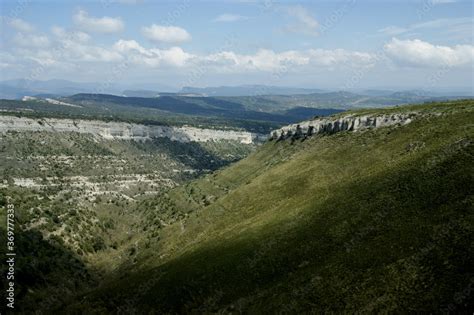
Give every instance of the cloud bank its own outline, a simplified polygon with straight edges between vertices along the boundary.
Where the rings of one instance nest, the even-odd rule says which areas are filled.
[[[180,43],[188,41],[191,39],[191,35],[184,29],[180,27],[174,26],[163,26],[161,25],[153,24],[149,26],[142,28],[142,35],[146,38],[152,41],[158,42],[171,43]]]

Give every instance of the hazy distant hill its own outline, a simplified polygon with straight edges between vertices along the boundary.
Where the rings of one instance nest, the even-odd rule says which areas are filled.
[[[132,93],[144,93],[145,97],[152,97],[154,90],[170,92],[176,91],[171,87],[159,84],[131,84],[125,85],[120,83],[100,82],[75,82],[67,80],[60,80],[56,79],[50,80],[36,80],[17,79],[11,80],[0,81],[0,99],[20,99],[24,96],[50,95],[61,96],[66,96],[81,93],[105,93],[118,95],[122,95],[122,90],[135,91]]]
[[[296,107],[319,108],[336,108],[340,109],[363,108],[382,107],[424,102],[441,101],[452,99],[457,99],[470,98],[465,96],[434,96],[429,94],[425,94],[409,92],[393,92],[376,96],[365,95],[346,91],[337,91],[333,92],[328,92],[305,94],[283,95],[239,96],[241,97],[218,97],[226,100],[243,104],[246,108],[254,110],[273,112],[271,111],[287,110]]]
[[[0,98],[5,99],[21,99],[23,96],[28,95],[32,95],[37,94],[38,91],[31,90],[23,87],[19,87],[11,86],[1,83],[0,86]]]
[[[277,106],[270,111],[262,111],[247,107],[241,102],[241,98],[236,98],[228,99],[212,97],[201,97],[197,96],[189,97],[170,94],[163,96],[151,98],[137,97],[124,97],[112,95],[96,94],[78,94],[63,99],[69,102],[86,106],[102,106],[108,104],[113,104],[130,107],[138,107],[149,108],[179,114],[213,117],[220,117],[233,120],[234,119],[265,121],[279,123],[287,123],[311,117],[316,115],[320,116],[332,114],[341,111],[341,109],[323,108],[304,108],[296,104],[291,108],[287,107]]]
[[[159,96],[159,92],[155,91],[147,90],[125,90],[122,92],[122,96],[131,97],[150,97],[150,98]]]
[[[319,89],[307,89],[303,88],[283,87],[274,86],[258,85],[244,85],[240,86],[231,86],[209,87],[204,88],[190,87],[183,87],[180,93],[194,93],[201,94],[209,96],[245,96],[268,95],[273,94],[280,95],[303,94],[307,94],[319,92],[324,91]]]
[[[138,97],[153,98],[165,96],[178,96],[197,97],[202,97],[206,95],[191,93],[181,93],[167,92],[163,92],[148,90],[126,90],[124,91],[123,91],[121,96],[132,97]]]
[[[63,96],[97,90],[96,89],[101,85],[97,83],[83,83],[64,80],[45,80],[47,81],[18,79],[19,80],[8,80],[0,82],[0,98],[15,99],[20,98],[26,95],[32,96],[39,94],[51,94]]]

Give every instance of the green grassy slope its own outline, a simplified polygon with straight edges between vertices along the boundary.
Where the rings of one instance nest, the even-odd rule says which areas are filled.
[[[144,209],[148,221],[143,222],[143,244],[137,248],[136,264],[123,266],[120,275],[62,307],[61,311],[96,313],[174,313],[247,312],[252,313],[301,312],[422,312],[467,311],[473,308],[471,290],[474,280],[473,259],[474,247],[472,241],[474,227],[472,185],[474,103],[470,100],[405,108],[397,108],[390,111],[422,110],[424,115],[406,126],[383,128],[354,133],[345,132],[327,136],[316,136],[302,142],[269,142],[247,158],[225,169],[170,191],[166,196],[167,202],[162,199],[149,200],[155,206]],[[180,220],[161,226],[159,233],[151,233],[155,223],[150,219],[169,208],[182,214]]]

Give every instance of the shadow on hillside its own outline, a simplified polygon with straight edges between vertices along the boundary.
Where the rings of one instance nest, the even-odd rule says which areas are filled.
[[[434,166],[426,168],[426,156],[380,175],[369,177],[362,182],[347,182],[333,190],[329,199],[322,202],[316,201],[300,217],[269,227],[251,230],[237,237],[205,243],[193,252],[188,252],[159,267],[125,275],[125,280],[117,281],[89,296],[92,305],[76,304],[71,310],[84,312],[98,305],[104,306],[112,313],[210,313],[224,311],[231,313],[250,312],[278,313],[335,312],[381,312],[389,310],[399,312],[440,312],[446,309],[461,312],[473,307],[472,300],[465,293],[474,281],[472,265],[474,250],[472,246],[472,221],[468,220],[466,209],[472,186],[472,179],[466,168],[472,165],[473,145],[470,145],[447,156],[442,156]]]
[[[87,286],[93,283],[91,275],[82,262],[72,253],[57,241],[46,241],[40,232],[32,230],[22,231],[15,228],[15,277],[14,282],[15,286],[15,313],[33,314],[50,314],[50,310],[64,303],[67,298],[76,294]],[[7,286],[5,275],[8,267],[6,263],[2,263],[1,268],[3,288]],[[6,230],[1,228],[1,243],[6,244]],[[1,307],[6,307],[4,300]],[[1,251],[5,251],[3,245]]]

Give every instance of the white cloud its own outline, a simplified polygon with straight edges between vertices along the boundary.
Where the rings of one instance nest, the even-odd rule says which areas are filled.
[[[239,54],[229,51],[222,52],[203,57],[203,59],[207,64],[219,67],[223,67],[223,70],[228,71],[238,71],[238,72],[251,70],[264,71],[275,71],[287,64],[303,64],[308,62],[308,60],[296,54],[291,55],[291,52],[278,54],[271,50],[261,49],[253,55],[245,55]]]
[[[336,67],[347,67],[351,68],[366,67],[372,67],[375,63],[377,58],[373,54],[365,52],[351,51],[340,49],[329,50],[321,49],[313,49],[309,51],[312,63],[313,64],[319,66],[324,66],[333,68]]]
[[[150,56],[152,56],[152,54],[148,52],[148,51],[137,42],[134,40],[125,40],[121,39],[114,44],[114,49],[122,53],[127,53],[133,51],[135,51],[143,55]]]
[[[248,17],[236,14],[232,14],[226,13],[218,16],[214,19],[212,20],[215,22],[235,22],[240,20],[244,20],[248,19]]]
[[[65,32],[64,28],[57,26],[52,26],[51,29],[52,34],[58,37],[64,37],[66,34],[66,30]]]
[[[41,65],[45,66],[58,68],[66,65],[70,68],[72,66],[76,67],[85,62],[107,63],[114,62],[118,62],[123,59],[122,55],[114,50],[87,43],[87,42],[77,40],[78,36],[76,32],[71,32],[72,35],[60,33],[59,34],[65,35],[49,41],[49,48],[38,44],[19,47],[13,51],[19,60],[29,60]],[[32,39],[27,37],[26,41],[32,44]],[[56,33],[60,30],[56,28]]]
[[[48,37],[43,35],[27,34],[22,33],[18,33],[13,37],[13,42],[17,45],[21,47],[29,47],[44,48],[49,46],[50,45],[50,41]]]
[[[150,26],[146,27],[142,27],[142,35],[148,39],[153,41],[169,43],[178,43],[187,41],[191,39],[191,35],[184,29],[180,27],[174,26],[165,26],[154,24]]]
[[[78,28],[89,32],[106,33],[112,33],[122,31],[124,28],[124,24],[120,18],[105,17],[99,18],[89,16],[87,12],[83,10],[79,10],[73,17],[74,22]]]
[[[474,46],[470,45],[458,45],[451,47],[434,45],[430,43],[422,41],[418,39],[412,40],[400,40],[394,37],[390,42],[385,45],[384,48],[388,56],[395,62],[403,66],[428,67],[442,67],[446,66],[453,67],[474,64]]]
[[[90,45],[86,45],[73,41],[68,41],[65,45],[65,50],[63,54],[66,59],[73,62],[76,60],[87,62],[117,62],[123,60],[123,56],[119,53],[110,49],[105,48],[98,46]],[[61,58],[61,56],[58,57]]]
[[[159,49],[155,48],[149,49],[142,47],[139,43],[134,40],[123,40],[121,39],[114,44],[113,49],[121,54],[130,61],[137,64],[142,64],[153,67],[157,67],[163,64],[171,66],[182,67],[195,57],[194,55],[184,52],[180,47],[172,47],[168,49]]]
[[[88,34],[78,31],[67,31],[59,27],[53,27],[52,31],[56,38],[54,42],[54,49],[45,50],[41,53],[50,53],[50,58],[55,60],[59,63],[69,63],[78,64],[81,62],[105,62],[103,63],[117,62],[123,60],[122,55],[116,51],[108,47],[103,47],[90,42],[90,37]]]
[[[164,50],[154,50],[155,53],[167,64],[174,66],[180,67],[185,66],[188,61],[193,58],[193,55],[189,54],[185,52],[179,47],[171,47],[170,49]]]
[[[341,49],[332,50],[316,49],[301,51],[291,50],[277,53],[272,50],[262,49],[251,55],[243,55],[228,51],[221,52],[202,57],[201,59],[208,65],[214,65],[218,71],[232,72],[259,71],[271,72],[278,71],[304,71],[308,70],[313,71],[321,68],[352,67],[371,67],[375,62],[375,57],[368,53],[348,51]]]
[[[21,19],[17,18],[11,18],[13,19],[9,19],[8,24],[9,25],[16,30],[20,32],[27,33],[33,32],[34,31],[34,27],[32,25],[25,21]]]
[[[141,45],[135,40],[125,40],[121,39],[113,45],[113,50],[119,53],[125,58],[133,63],[156,67],[163,65],[178,67],[193,66],[199,66],[216,72],[233,73],[256,72],[297,71],[315,70],[321,68],[356,67],[371,67],[375,62],[374,56],[368,53],[339,49],[333,50],[313,49],[301,51],[291,50],[281,52],[277,52],[267,49],[261,49],[252,54],[241,54],[231,51],[223,51],[206,55],[196,55],[185,52],[181,47],[173,47],[168,49],[146,48]]]
[[[313,17],[310,11],[304,7],[300,5],[295,5],[297,6],[292,6],[286,7],[286,13],[290,16],[296,19],[296,24],[287,25],[285,29],[286,31],[311,35],[318,35],[319,24],[317,20]]]

